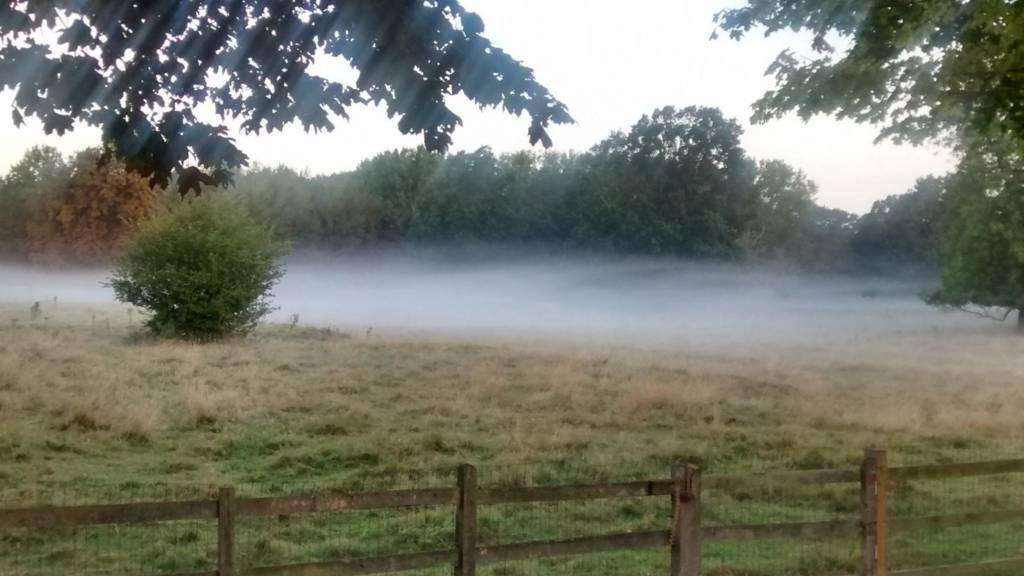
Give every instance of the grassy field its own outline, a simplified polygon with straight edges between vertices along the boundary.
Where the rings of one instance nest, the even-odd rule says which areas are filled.
[[[673,461],[693,461],[712,473],[856,466],[866,446],[887,446],[893,463],[961,461],[1024,455],[1024,396],[1016,363],[1004,355],[1023,346],[1009,336],[954,345],[965,360],[951,367],[948,355],[926,361],[928,345],[939,351],[950,342],[902,342],[885,357],[865,357],[856,350],[825,356],[796,351],[647,349],[549,342],[268,326],[249,339],[199,346],[138,336],[139,317],[119,308],[93,309],[49,302],[34,321],[25,306],[0,305],[0,504],[77,503],[185,496],[224,484],[236,485],[243,494],[282,494],[326,489],[367,490],[452,484],[454,467],[462,461],[478,465],[483,483],[553,483],[666,477]],[[0,575],[51,573],[56,565],[75,563],[80,572],[190,570],[208,566],[215,532],[201,522],[159,528],[85,531],[69,535],[1,535]],[[242,552],[246,564],[263,564],[445,547],[451,538],[451,520],[444,511],[425,509],[407,513],[335,515],[298,520],[274,519],[244,528]],[[485,539],[503,542],[665,526],[668,501],[634,501],[490,508],[483,519]],[[834,574],[856,567],[858,543],[724,545],[709,550],[709,574]],[[856,486],[715,496],[706,512],[710,523],[824,519],[857,514]],[[952,507],[1024,507],[1024,481],[1002,479],[908,488],[893,504],[902,513],[939,513]],[[1007,526],[965,530],[902,543],[894,555],[902,565],[1024,554]],[[663,574],[664,554],[653,552],[494,567],[493,574]]]

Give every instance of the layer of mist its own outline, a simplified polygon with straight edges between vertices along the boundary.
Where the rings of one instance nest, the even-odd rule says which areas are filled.
[[[332,326],[348,329],[397,329],[436,332],[485,332],[493,335],[570,337],[618,343],[705,346],[765,344],[815,346],[870,342],[888,336],[979,334],[1006,331],[1008,327],[959,313],[948,313],[925,306],[919,295],[932,286],[923,279],[805,275],[763,268],[668,259],[554,254],[476,248],[456,250],[398,250],[369,253],[300,253],[288,258],[285,277],[276,289],[274,321],[287,321],[296,314],[301,325]],[[114,303],[111,291],[103,284],[109,273],[103,269],[65,271],[8,265],[0,267],[0,302],[29,302],[41,300],[99,304]]]

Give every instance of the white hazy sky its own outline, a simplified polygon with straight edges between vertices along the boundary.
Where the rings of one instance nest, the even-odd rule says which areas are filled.
[[[790,33],[766,38],[756,33],[737,43],[727,38],[711,40],[713,14],[736,1],[708,0],[463,0],[464,5],[484,17],[488,38],[535,69],[538,79],[569,107],[578,124],[551,129],[556,148],[585,150],[614,130],[627,128],[643,114],[663,105],[715,105],[747,126],[743,142],[750,155],[760,159],[781,158],[806,171],[820,186],[820,203],[856,212],[867,211],[875,200],[907,190],[919,176],[949,171],[953,162],[951,154],[943,149],[874,144],[876,128],[819,117],[807,123],[792,117],[759,126],[749,126],[750,105],[774,83],[763,74],[774,58],[786,46],[808,53],[806,39]],[[381,110],[369,107],[353,110],[351,122],[340,121],[333,133],[306,134],[297,126],[272,135],[237,136],[242,149],[260,164],[284,164],[317,174],[353,169],[360,160],[389,149],[420,144],[419,137],[403,136]],[[494,110],[481,111],[461,100],[455,106],[465,124],[455,135],[455,150],[471,150],[487,144],[500,153],[527,147],[527,119],[508,116]],[[63,137],[46,137],[35,122],[16,130],[8,113],[0,113],[0,172],[5,172],[30,145],[49,143],[69,152],[98,143],[98,131],[81,128]],[[13,93],[0,93],[0,111],[9,109]]]

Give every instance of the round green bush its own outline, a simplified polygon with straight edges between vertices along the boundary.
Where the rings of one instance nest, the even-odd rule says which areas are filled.
[[[249,333],[264,316],[273,310],[269,302],[270,291],[282,275],[278,260],[285,247],[276,241],[268,228],[256,222],[249,214],[226,198],[210,195],[177,204],[167,213],[144,225],[126,244],[110,283],[118,300],[149,310],[148,328],[156,334],[196,340],[207,340]]]

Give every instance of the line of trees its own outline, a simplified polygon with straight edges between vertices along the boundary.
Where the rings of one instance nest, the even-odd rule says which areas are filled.
[[[363,162],[352,172],[312,178],[283,167],[253,169],[241,175],[233,192],[244,206],[297,244],[332,247],[411,242],[449,242],[546,243],[586,249],[707,258],[773,260],[816,269],[856,269],[898,266],[932,267],[937,253],[933,223],[942,180],[927,177],[907,194],[887,198],[862,217],[816,204],[817,186],[802,171],[780,160],[753,160],[741,146],[742,127],[715,108],[664,108],[643,117],[629,131],[614,133],[585,153],[523,152],[497,155],[487,148],[441,156],[418,148],[387,152]]]
[[[226,192],[255,217],[298,246],[330,247],[422,242],[548,243],[587,249],[708,258],[778,260],[812,268],[856,268],[879,263],[930,265],[936,261],[934,217],[943,181],[924,178],[909,194],[885,199],[862,217],[816,204],[817,187],[803,172],[779,160],[754,161],[741,146],[742,127],[715,108],[665,108],[645,116],[628,131],[614,133],[585,153],[525,152],[498,155],[487,149],[442,155],[421,148],[390,151],[363,162],[354,171],[327,176],[308,176],[285,167],[252,169],[240,175],[234,188]],[[100,154],[93,149],[67,161],[51,148],[32,149],[0,182],[0,242],[6,252],[35,258],[98,259],[116,250],[117,242],[157,211],[161,202],[177,202],[175,192],[155,192],[116,161],[99,162]]]

